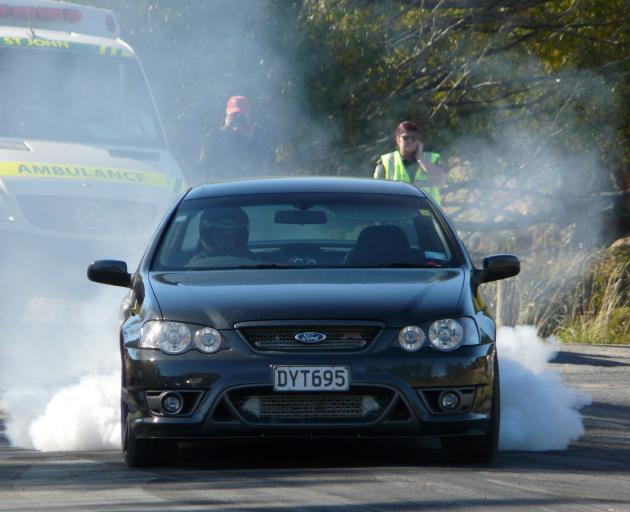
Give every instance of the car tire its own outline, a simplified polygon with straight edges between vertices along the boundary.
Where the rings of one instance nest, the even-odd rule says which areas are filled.
[[[172,464],[177,454],[177,443],[173,441],[169,441],[152,439],[138,439],[127,422],[126,433],[123,439],[123,455],[125,464],[131,468],[137,468],[157,466],[168,466]]]
[[[487,433],[481,436],[465,436],[445,437],[441,439],[443,453],[449,458],[470,463],[489,463],[494,459],[498,448],[500,425],[500,383],[498,359],[495,353],[494,362],[494,372],[492,401],[490,419],[490,425]]]

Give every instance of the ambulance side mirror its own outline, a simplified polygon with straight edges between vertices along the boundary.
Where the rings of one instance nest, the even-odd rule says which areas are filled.
[[[91,263],[87,270],[87,278],[94,282],[129,288],[131,287],[131,276],[128,272],[126,263],[124,261],[112,260],[99,260]]]

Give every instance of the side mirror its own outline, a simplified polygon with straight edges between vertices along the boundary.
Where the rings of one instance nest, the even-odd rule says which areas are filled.
[[[483,261],[483,270],[479,271],[479,280],[483,283],[490,282],[507,278],[518,275],[520,271],[520,261],[516,256],[507,254],[498,254],[486,257]]]
[[[87,278],[94,282],[130,288],[131,286],[131,276],[128,272],[126,263],[122,261],[112,260],[100,260],[91,263],[87,270]]]

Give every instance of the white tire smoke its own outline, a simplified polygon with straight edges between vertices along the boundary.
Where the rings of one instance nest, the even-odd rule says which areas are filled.
[[[553,339],[545,343],[537,334],[533,326],[519,326],[515,328],[503,327],[498,332],[497,348],[499,356],[501,377],[501,407],[502,411],[499,450],[520,450],[537,451],[566,449],[570,442],[577,440],[584,432],[583,424],[579,409],[583,406],[591,403],[590,396],[566,386],[562,381],[558,371],[550,367],[548,363],[556,354],[560,345]]]
[[[558,344],[553,341],[545,342],[537,336],[534,326],[520,326],[515,328],[502,328],[498,334],[498,348],[501,376],[502,412],[500,443],[500,450],[525,450],[534,451],[566,449],[570,442],[577,440],[584,432],[579,408],[590,403],[590,397],[565,385],[561,380],[559,372],[548,365],[558,350]],[[36,389],[6,394],[4,404],[10,414],[7,433],[12,444],[44,451],[67,451],[120,449],[120,425],[119,421],[120,393],[120,375],[118,371],[107,374],[92,373],[79,378],[76,384],[60,388],[45,405],[32,398],[39,395]]]

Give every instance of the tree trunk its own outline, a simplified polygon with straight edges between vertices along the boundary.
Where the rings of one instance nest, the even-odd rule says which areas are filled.
[[[497,286],[497,311],[496,318],[497,328],[504,326],[514,326],[518,323],[520,306],[520,299],[518,282],[512,279],[498,281]]]

